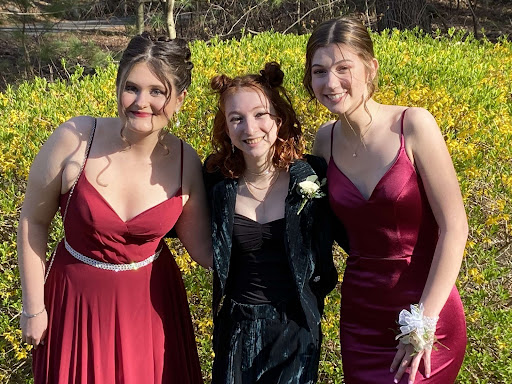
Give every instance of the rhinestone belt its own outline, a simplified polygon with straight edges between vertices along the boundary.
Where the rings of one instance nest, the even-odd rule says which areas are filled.
[[[161,248],[154,254],[143,260],[139,262],[135,262],[126,264],[115,264],[103,262],[87,257],[73,249],[69,244],[65,238],[64,240],[65,248],[73,257],[82,262],[96,268],[118,272],[121,271],[136,270],[142,267],[144,267],[156,260],[158,258],[162,248]]]

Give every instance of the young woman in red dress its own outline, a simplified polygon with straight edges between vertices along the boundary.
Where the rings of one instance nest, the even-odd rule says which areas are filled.
[[[454,382],[463,361],[466,343],[466,328],[463,308],[455,283],[460,267],[468,231],[467,221],[456,174],[440,130],[431,114],[424,109],[380,104],[372,98],[379,64],[374,56],[372,41],[367,29],[355,18],[345,17],[324,22],[312,33],[307,46],[304,84],[311,95],[337,116],[337,120],[323,123],[316,136],[313,152],[328,161],[328,191],[331,208],[347,230],[350,251],[342,284],[341,319],[340,334],[345,383],[429,383],[446,384]],[[436,338],[440,343],[432,349]]]
[[[203,383],[187,300],[179,269],[162,238],[172,227],[193,258],[204,267],[211,266],[211,239],[205,194],[201,173],[201,162],[193,149],[165,129],[183,104],[191,78],[190,50],[183,40],[156,40],[147,35],[138,35],[131,40],[120,61],[116,84],[119,118],[75,117],[59,126],[43,146],[32,165],[18,231],[18,253],[23,292],[23,309],[21,320],[23,340],[34,347],[33,364],[35,383],[89,383],[104,384],[177,383]],[[65,236],[48,262],[45,257],[49,225],[59,207],[63,217]]]

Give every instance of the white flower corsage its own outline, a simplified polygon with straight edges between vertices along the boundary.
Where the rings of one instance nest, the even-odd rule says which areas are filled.
[[[298,183],[297,188],[298,193],[302,196],[302,201],[297,213],[298,215],[304,207],[308,200],[316,198],[321,198],[327,195],[321,189],[326,183],[325,177],[320,183],[316,174],[307,177],[304,181]]]
[[[423,315],[423,304],[412,304],[410,307],[411,311],[404,309],[400,312],[398,322],[400,326],[400,333],[394,338],[399,340],[404,344],[411,344],[414,348],[415,352],[417,353],[427,348],[431,349],[436,340],[435,333],[438,317],[428,317]]]

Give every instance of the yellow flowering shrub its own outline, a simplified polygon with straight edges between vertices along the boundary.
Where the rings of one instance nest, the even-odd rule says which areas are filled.
[[[442,131],[456,168],[470,225],[470,233],[458,284],[467,314],[469,340],[465,362],[458,379],[460,383],[486,382],[493,383],[512,382],[512,370],[511,251],[512,135],[512,45],[505,38],[495,43],[481,41],[450,31],[450,37],[424,36],[416,31],[408,32],[392,31],[373,35],[377,58],[380,63],[379,88],[374,98],[383,103],[425,107],[434,115]],[[97,69],[95,76],[84,76],[79,68],[67,82],[59,81],[51,83],[39,78],[22,84],[16,89],[9,87],[0,96],[0,382],[26,383],[30,376],[30,349],[21,344],[18,316],[22,304],[16,257],[15,232],[30,165],[40,146],[59,124],[74,115],[112,116],[116,114],[115,85],[116,65],[112,62],[105,68]],[[210,132],[217,102],[209,87],[210,77],[222,73],[232,76],[260,70],[267,61],[279,61],[285,74],[285,86],[303,125],[307,147],[311,148],[317,126],[332,118],[323,107],[310,100],[302,85],[305,46],[308,36],[283,35],[268,32],[235,40],[196,41],[191,46],[194,64],[193,81],[180,116],[181,125],[170,130],[191,144],[203,159],[210,151]],[[211,274],[198,266],[175,239],[169,244],[183,275],[191,308],[202,367],[206,383],[211,377],[212,351]],[[344,382],[338,337],[340,293],[336,290],[327,297],[323,327],[324,339],[318,382],[328,384]],[[335,259],[342,280],[344,255],[336,248]],[[60,236],[61,227],[57,219],[49,242],[52,246]]]

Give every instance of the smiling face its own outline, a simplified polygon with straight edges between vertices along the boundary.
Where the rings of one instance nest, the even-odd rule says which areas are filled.
[[[314,94],[318,101],[326,107],[333,113],[340,115],[346,113],[350,114],[362,105],[368,97],[368,88],[378,68],[378,62],[374,59],[369,63],[370,71],[361,59],[352,49],[342,44],[331,44],[325,47],[318,48],[314,54],[311,63],[311,84]]]
[[[181,106],[185,96],[185,92],[177,96],[174,91],[174,82],[171,81],[173,89],[166,89],[166,86],[153,73],[147,63],[143,62],[134,65],[128,74],[124,87],[121,92],[119,110],[120,108],[120,115],[126,123],[128,129],[135,132],[148,134],[155,131],[159,131],[168,124],[169,120],[172,116]]]
[[[241,88],[226,97],[224,110],[228,135],[235,146],[241,150],[246,161],[258,161],[270,159],[272,153],[272,149],[277,138],[277,132],[279,128],[279,119],[275,116],[275,112],[268,99],[262,92],[246,88]]]

